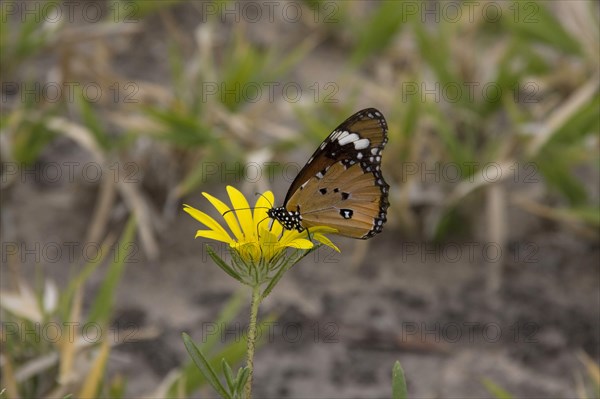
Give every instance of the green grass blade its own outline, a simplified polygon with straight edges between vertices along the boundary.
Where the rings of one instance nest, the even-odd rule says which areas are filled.
[[[399,361],[396,361],[393,367],[392,374],[392,399],[407,399],[407,388],[405,379],[404,372]]]
[[[210,363],[204,355],[194,343],[188,334],[182,332],[182,335],[185,347],[196,366],[207,381],[222,398],[231,398],[230,394],[221,383],[213,369]]]
[[[103,325],[107,325],[112,311],[115,297],[115,292],[122,276],[126,263],[126,259],[129,254],[129,250],[133,240],[137,223],[135,217],[131,216],[126,225],[124,232],[118,245],[118,252],[108,270],[107,274],[91,308],[90,313],[88,318],[88,322],[97,322]]]
[[[499,386],[489,379],[485,378],[482,382],[485,387],[495,399],[512,399],[513,397],[510,393]]]
[[[382,1],[376,11],[374,11],[367,21],[358,25],[364,28],[357,31],[358,40],[351,58],[353,64],[358,65],[370,56],[380,51],[389,45],[395,35],[402,27],[407,20],[405,13],[404,8],[399,5],[397,1]]]

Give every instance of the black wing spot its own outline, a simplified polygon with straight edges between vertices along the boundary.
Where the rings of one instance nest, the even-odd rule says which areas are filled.
[[[320,191],[319,192],[323,195],[325,195],[327,192],[327,188],[322,188],[318,190]]]
[[[340,209],[340,215],[345,219],[351,219],[353,215],[353,210],[349,209]]]
[[[343,192],[341,193],[342,197],[342,200],[346,200],[350,197],[350,193]]]
[[[335,188],[333,191],[336,193],[340,192],[339,191],[339,188]]]

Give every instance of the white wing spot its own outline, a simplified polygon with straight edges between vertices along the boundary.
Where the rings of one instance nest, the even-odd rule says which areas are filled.
[[[379,151],[378,147],[375,147],[371,149],[371,154],[373,155],[377,155],[378,151]]]
[[[326,143],[325,141],[321,143],[320,148],[322,150],[325,148],[326,144]]]
[[[363,156],[362,152],[358,152],[356,156],[359,160],[363,158]]]
[[[369,140],[365,138],[366,139],[362,139],[354,141],[354,148],[357,150],[365,149],[366,148],[370,145],[370,141]]]
[[[338,143],[342,146],[352,142],[356,142],[359,138],[359,136],[355,133],[351,133],[353,134],[348,134],[346,135],[342,134],[338,139]],[[348,132],[343,132],[346,133]]]

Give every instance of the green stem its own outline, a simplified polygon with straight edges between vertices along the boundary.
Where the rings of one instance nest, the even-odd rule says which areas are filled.
[[[252,393],[253,371],[253,361],[256,341],[257,321],[258,310],[261,300],[260,284],[257,283],[252,289],[252,296],[249,326],[247,340],[247,367],[249,371],[248,378],[245,388],[246,396],[247,399],[251,399]]]

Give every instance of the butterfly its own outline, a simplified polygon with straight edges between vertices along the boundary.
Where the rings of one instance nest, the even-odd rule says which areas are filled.
[[[295,178],[287,193],[283,206],[273,207],[267,211],[269,217],[280,222],[285,229],[302,231],[311,227],[323,225],[332,227],[338,230],[337,234],[354,238],[367,239],[381,232],[386,221],[389,187],[381,174],[381,162],[382,152],[387,142],[387,123],[381,112],[374,108],[368,108],[355,113],[337,127],[321,144]]]

